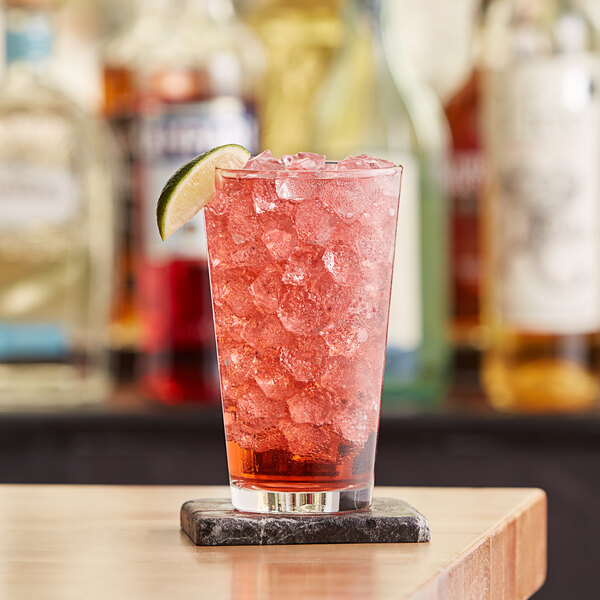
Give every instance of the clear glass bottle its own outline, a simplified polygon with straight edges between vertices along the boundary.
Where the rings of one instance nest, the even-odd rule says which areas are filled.
[[[446,336],[447,302],[446,258],[447,254],[446,208],[442,177],[447,135],[443,112],[434,95],[421,83],[401,53],[387,53],[386,36],[398,34],[385,29],[387,5],[379,0],[351,0],[347,6],[346,35],[340,53],[318,101],[315,134],[315,148],[331,159],[339,159],[351,154],[365,153],[401,163],[404,167],[398,226],[384,387],[384,401],[413,400],[422,403],[439,398],[444,386],[448,356]]]
[[[489,164],[489,183],[484,206],[485,271],[484,276],[484,324],[489,336],[482,375],[484,387],[493,406],[504,411],[550,412],[583,410],[593,406],[599,393],[600,271],[600,85],[595,31],[576,1],[564,0],[492,0],[486,12],[482,31],[481,92],[484,123],[484,142]]]
[[[149,0],[138,0],[139,18],[120,45],[132,51],[122,62],[124,105],[134,121],[130,155],[133,191],[133,236],[131,250],[134,308],[139,316],[140,328],[138,376],[144,395],[170,405],[192,402],[217,402],[219,396],[203,215],[199,215],[165,243],[160,240],[156,225],[156,201],[162,188],[174,170],[193,157],[215,146],[235,142],[256,153],[259,146],[256,102],[264,57],[260,45],[250,30],[236,19],[231,0],[151,0],[152,17],[148,15]]]
[[[340,44],[342,32],[340,13],[341,0],[265,0],[261,2],[245,0],[247,19],[256,31],[268,52],[268,64],[262,96],[261,111],[262,136],[263,148],[269,148],[275,155],[292,154],[310,149],[311,128],[314,118],[314,95],[326,78],[332,59]]]
[[[77,404],[101,400],[105,397],[109,382],[106,339],[112,277],[113,226],[112,213],[113,192],[110,174],[110,142],[100,124],[89,117],[45,79],[52,46],[51,2],[8,2],[5,6],[7,72],[0,94],[0,404],[21,408]]]

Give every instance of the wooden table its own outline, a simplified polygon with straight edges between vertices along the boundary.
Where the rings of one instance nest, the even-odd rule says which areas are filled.
[[[518,600],[527,598],[542,586],[546,571],[546,496],[538,489],[399,488],[377,488],[375,495],[401,497],[422,511],[430,521],[432,540],[429,544],[323,545],[249,547],[195,547],[179,529],[179,507],[187,499],[206,497],[227,497],[228,489],[219,487],[63,486],[0,485],[0,598],[11,600],[127,599],[190,598],[201,600],[308,599],[370,600],[397,599],[424,600]]]

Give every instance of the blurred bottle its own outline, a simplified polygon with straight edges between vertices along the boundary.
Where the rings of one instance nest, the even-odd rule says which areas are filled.
[[[319,98],[315,131],[315,148],[334,160],[350,154],[364,153],[401,163],[404,167],[398,226],[384,386],[384,398],[424,401],[440,397],[446,373],[447,347],[445,338],[447,301],[446,276],[446,216],[442,177],[446,140],[446,130],[442,111],[434,95],[422,85],[401,53],[386,55],[385,30],[387,4],[376,0],[351,0],[347,6],[345,39],[328,81]]]
[[[270,149],[276,155],[288,153],[292,154],[310,149],[315,90],[322,84],[327,73],[331,60],[341,41],[342,27],[339,13],[342,0],[253,0],[247,0],[247,18],[259,35],[268,52],[268,66],[262,100],[261,120],[262,128],[262,147]]]
[[[485,243],[486,259],[484,317],[490,336],[483,369],[483,383],[493,406],[505,411],[569,411],[590,408],[598,396],[600,308],[600,112],[598,57],[593,29],[576,2],[565,0],[493,0],[485,13],[482,42],[482,103],[484,119],[484,142],[489,161],[489,196],[485,200]]]
[[[169,404],[218,400],[218,387],[203,215],[199,215],[165,243],[160,240],[156,224],[156,202],[160,191],[174,170],[196,155],[221,144],[237,142],[254,152],[258,150],[258,131],[255,102],[263,58],[259,44],[249,30],[236,20],[230,0],[139,0],[137,20],[118,45],[131,49],[131,56],[122,61],[120,75],[114,60],[107,74],[112,84],[106,88],[122,90],[112,95],[123,105],[122,113],[133,119],[123,127],[124,138],[129,135],[134,195],[132,255],[135,309],[139,311],[141,325],[140,352],[140,382],[145,395]]]
[[[112,213],[112,184],[109,165],[110,141],[103,129],[53,86],[46,77],[52,45],[51,1],[5,1],[6,48],[7,68],[0,99],[0,403],[24,407],[80,404],[104,399],[109,381],[107,365],[106,342],[112,273],[113,228]]]
[[[451,332],[453,344],[457,350],[480,349],[482,344],[480,317],[480,236],[479,211],[480,197],[483,192],[485,172],[485,155],[482,147],[479,84],[479,73],[475,67],[464,84],[444,107],[452,136],[452,147],[449,157],[446,178],[446,187],[450,202],[451,248],[451,263],[450,267],[452,307]]]
[[[110,333],[110,341],[114,356],[114,367],[118,378],[124,378],[123,358],[136,352],[139,348],[140,328],[139,317],[135,308],[133,254],[134,248],[135,222],[134,185],[136,156],[137,92],[135,88],[135,74],[139,57],[149,50],[160,34],[161,23],[168,23],[156,3],[149,1],[145,11],[141,11],[135,20],[131,19],[104,47],[102,73],[102,111],[115,136],[120,154],[120,175],[118,179],[117,230],[119,246],[117,261],[117,287],[113,299]]]
[[[455,94],[468,76],[473,63],[472,42],[477,11],[481,0],[418,0],[395,0],[389,3],[388,18],[389,26],[398,31],[402,31],[402,35],[389,39],[390,50],[404,53],[421,80],[432,89],[444,104]]]

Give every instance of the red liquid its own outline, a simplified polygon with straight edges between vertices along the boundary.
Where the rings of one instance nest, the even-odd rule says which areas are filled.
[[[247,487],[256,486],[262,490],[287,491],[297,490],[314,492],[341,489],[363,488],[373,483],[372,476],[374,465],[376,438],[374,433],[365,445],[355,445],[341,442],[336,447],[337,456],[330,458],[301,458],[287,451],[273,450],[262,452],[242,448],[232,440],[227,443],[227,450],[230,467],[230,478],[232,482]]]
[[[167,264],[145,264],[139,274],[140,308],[144,325],[142,336],[141,378],[140,383],[146,395],[169,405],[188,403],[216,403],[219,399],[214,333],[207,264],[205,260],[170,259]]]

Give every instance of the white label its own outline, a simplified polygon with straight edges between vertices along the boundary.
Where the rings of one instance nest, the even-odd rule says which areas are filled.
[[[493,272],[500,312],[507,323],[524,329],[552,333],[580,333],[595,330],[600,326],[600,146],[600,114],[597,61],[592,56],[530,60],[505,72],[487,75],[485,101],[486,131],[496,191],[492,222],[497,240]]]
[[[74,177],[67,170],[39,165],[17,164],[0,165],[0,229],[23,229],[40,225],[47,226],[62,225],[74,219],[80,208],[80,199],[78,186]]]
[[[412,155],[394,155],[393,160],[403,166],[403,171],[399,207],[389,324],[388,331],[388,347],[404,350],[416,350],[422,342],[423,332],[422,296],[421,287],[421,238],[420,231],[421,221],[420,217],[419,170],[418,163]]]
[[[224,98],[205,102],[176,105],[166,113],[142,119],[141,128],[142,156],[142,205],[146,254],[155,259],[167,260],[174,257],[207,259],[207,251],[204,215],[200,213],[165,242],[161,241],[156,224],[156,201],[163,187],[173,173],[187,161],[210,148],[229,143],[238,143],[252,151],[256,149],[257,127],[254,115],[249,112],[240,100],[233,98]]]

